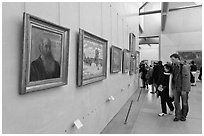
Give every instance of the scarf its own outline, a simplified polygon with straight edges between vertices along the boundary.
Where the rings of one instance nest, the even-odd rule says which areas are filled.
[[[173,75],[170,73],[168,73],[164,72],[165,75],[169,75],[169,97],[173,98],[171,97],[173,97],[172,84],[172,79]]]
[[[173,98],[172,83],[172,78],[173,76],[170,72],[169,75],[170,73],[169,82],[169,97]]]

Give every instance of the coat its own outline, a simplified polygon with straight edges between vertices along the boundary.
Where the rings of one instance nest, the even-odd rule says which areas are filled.
[[[164,72],[164,68],[163,65],[158,65],[154,66],[152,75],[153,77],[153,81],[157,86],[161,84],[161,80],[163,72]]]
[[[173,73],[172,84],[172,90],[175,90],[179,92],[183,91],[184,92],[189,92],[191,90],[190,75],[190,67],[189,65],[178,63],[180,64],[176,65],[174,63],[173,67],[173,71],[172,75]]]
[[[39,58],[35,60],[31,63],[30,74],[30,81],[35,81],[48,79],[55,78],[59,78],[60,76],[60,66],[58,62],[56,61],[54,61],[54,71],[51,73],[47,73],[43,64],[43,62],[40,56]]]

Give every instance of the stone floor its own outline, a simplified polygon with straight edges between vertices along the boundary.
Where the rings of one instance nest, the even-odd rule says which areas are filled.
[[[137,90],[127,102],[121,109],[118,113],[112,120],[104,129],[101,133],[102,134],[201,134],[202,132],[202,83],[198,81],[196,86],[192,86],[192,89],[189,95],[189,113],[186,121],[184,122],[180,121],[176,122],[173,122],[174,115],[168,115],[164,117],[159,117],[157,114],[161,112],[160,103],[160,98],[156,98],[156,94],[151,94],[150,91],[152,90],[145,89],[147,90],[141,89]],[[126,118],[127,113],[131,102],[133,99],[133,103],[126,124],[124,123]]]

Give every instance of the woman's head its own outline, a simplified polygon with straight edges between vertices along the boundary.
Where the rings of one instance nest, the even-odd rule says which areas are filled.
[[[172,66],[169,64],[165,64],[164,67],[164,71],[170,73],[172,73]]]

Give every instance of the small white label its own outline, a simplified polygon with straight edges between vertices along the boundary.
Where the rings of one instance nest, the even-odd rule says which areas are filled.
[[[116,99],[112,96],[110,96],[111,100],[112,100]]]
[[[80,129],[83,125],[79,119],[78,119],[74,121],[74,125],[78,128],[76,129]]]

